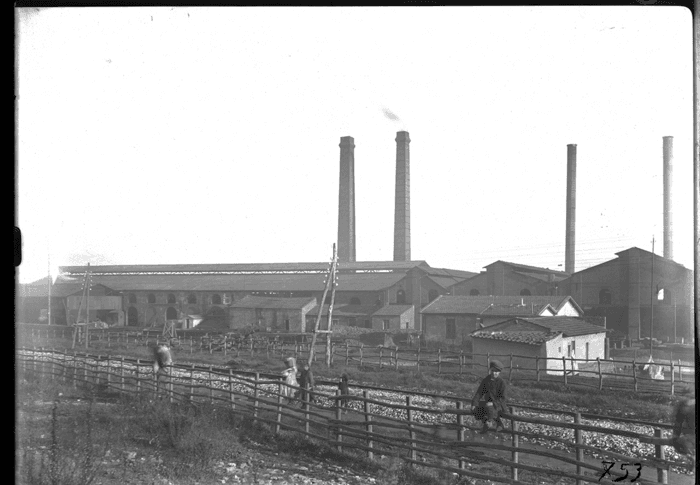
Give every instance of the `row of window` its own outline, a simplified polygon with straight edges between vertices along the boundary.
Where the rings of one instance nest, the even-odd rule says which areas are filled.
[[[525,288],[520,291],[519,295],[522,296],[531,296],[531,292],[529,289]],[[479,296],[480,294],[479,290],[477,289],[471,289],[469,293],[470,296]]]

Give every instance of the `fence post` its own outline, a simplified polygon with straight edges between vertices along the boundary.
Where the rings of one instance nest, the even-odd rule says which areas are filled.
[[[39,347],[40,353],[38,357],[37,356],[35,351],[35,358],[40,361],[39,368],[39,376],[42,377],[44,373],[44,358],[43,360],[44,354],[44,347]]]
[[[124,358],[122,355],[120,358],[120,372],[121,382],[120,389],[122,393],[126,392],[126,387],[124,363]]]
[[[167,385],[168,399],[170,404],[174,403],[174,385],[173,374],[172,376],[173,371],[172,366],[168,367],[169,372],[166,373]]]
[[[213,404],[213,388],[214,386],[212,382],[212,365],[209,365],[208,370],[208,374],[207,387],[209,392],[210,404],[214,405]]]
[[[360,355],[359,360],[360,358],[360,367],[364,366],[363,365],[363,345],[364,344],[360,343],[360,350],[359,348]]]
[[[421,354],[421,347],[419,344],[416,355],[416,361],[417,371],[420,372]]]
[[[536,381],[539,382],[540,382],[540,371],[539,360],[539,356],[536,356]]]
[[[140,398],[141,386],[140,370],[141,364],[141,360],[137,358],[136,365],[136,373],[135,371],[136,379],[136,388],[137,396],[139,396]]]
[[[636,358],[635,360],[634,358],[632,367],[633,373],[634,391],[637,392],[638,388],[637,373]]]
[[[584,461],[584,456],[583,449],[580,447],[583,443],[582,435],[582,431],[578,428],[574,430],[576,461]],[[581,413],[577,411],[574,415],[574,424],[581,424]],[[576,475],[582,475],[583,471],[581,465],[577,464],[576,467]],[[576,481],[576,485],[581,485],[584,483],[578,479]]]
[[[463,373],[464,355],[464,349],[460,350],[459,363],[459,374],[462,375]]]
[[[675,390],[675,373],[673,360],[671,360],[670,363],[670,367],[671,387],[671,394],[673,397]]]
[[[257,422],[258,409],[258,405],[259,383],[259,372],[255,372],[254,394],[254,412],[253,414],[254,418],[254,422]]]
[[[394,353],[394,358],[395,370],[398,371],[399,364],[398,363],[398,353],[399,349],[398,346],[395,346]]]
[[[253,356],[254,352],[254,341],[252,337],[250,339],[250,347],[251,357]]]
[[[487,372],[489,370],[490,362],[490,354],[491,353],[487,352],[486,357],[486,368]]]
[[[438,375],[441,374],[442,361],[441,356],[441,348],[438,348],[437,352],[438,364]]]
[[[457,416],[457,441],[463,442],[465,437],[464,420],[464,414],[459,413],[463,408],[463,403],[460,401],[456,401],[456,408],[458,412]],[[460,459],[458,465],[460,469],[466,469],[466,464],[464,460]]]
[[[678,364],[679,378],[679,382],[683,382],[682,364],[681,359],[678,359]]]
[[[275,434],[279,434],[281,429],[282,409],[282,385],[281,381],[278,385],[277,408],[277,413],[275,429]]]
[[[345,366],[347,367],[349,364],[349,350],[348,343],[346,340],[345,345]]]
[[[566,363],[566,359],[563,355],[562,359],[563,367],[564,385],[566,386],[568,383],[567,378]]]
[[[657,483],[668,484],[668,471],[660,466],[657,470]],[[665,452],[662,445],[658,444],[655,447],[655,457],[661,460],[665,460]],[[656,438],[662,438],[662,433],[661,429],[656,428],[654,432]]]
[[[302,403],[305,411],[304,415],[305,421],[305,432],[308,433],[310,432],[310,419],[309,412],[311,396],[312,389],[307,389],[302,392],[303,396],[303,401]]]
[[[236,407],[235,402],[235,397],[233,387],[234,386],[232,377],[233,373],[233,369],[229,369],[229,374],[228,378],[229,384],[229,397],[231,404],[232,411],[233,409],[234,411]]]
[[[336,406],[335,410],[337,431],[336,438],[336,448],[338,452],[342,452],[342,437],[341,424],[342,416],[340,402],[340,389],[336,389]]]
[[[193,340],[194,340],[193,336],[190,336],[190,343],[189,347],[190,353],[191,354],[193,353],[193,349],[194,345]]]
[[[409,424],[410,446],[410,459],[416,460],[415,439],[416,435],[413,426],[413,413],[411,409],[412,403],[412,396],[406,396],[407,415],[407,419]]]
[[[603,388],[603,379],[602,375],[600,358],[598,357],[596,358],[598,371],[599,383],[599,390],[602,390]]]
[[[379,348],[379,368],[381,371],[382,367],[382,360],[383,348],[381,345]]]
[[[369,395],[367,390],[363,390],[363,404],[365,419],[366,427],[366,431],[368,435],[368,440],[367,447],[371,449],[373,448],[373,441],[371,437],[373,430],[371,411],[371,405],[368,401]],[[373,451],[368,450],[367,455],[369,460],[374,460],[374,455]]]
[[[515,419],[513,419],[511,429],[512,427],[512,447],[517,449],[519,446],[519,437],[518,433],[519,427],[519,422]],[[517,466],[511,466],[511,479],[518,481],[518,470]],[[519,461],[519,452],[514,450],[512,453],[512,462],[518,465]],[[511,415],[515,416],[515,409],[510,408]]]
[[[511,382],[513,367],[513,355],[511,352],[510,356],[509,373],[508,381]]]

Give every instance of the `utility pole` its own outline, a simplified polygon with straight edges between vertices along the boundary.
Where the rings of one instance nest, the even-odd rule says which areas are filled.
[[[653,236],[652,243],[652,247],[651,270],[651,277],[650,288],[651,292],[650,323],[650,359],[652,359],[653,351],[653,336],[654,314],[654,307],[655,291],[653,282],[654,280],[654,248],[655,240]]]
[[[311,367],[313,362],[317,337],[320,332],[320,323],[322,316],[326,297],[331,284],[333,284],[335,270],[335,266],[337,258],[336,249],[336,245],[333,243],[333,257],[329,269],[322,298],[319,307],[319,312],[317,316],[313,332],[311,345],[308,360],[309,366]],[[330,317],[329,319],[329,331],[330,329]]]
[[[334,248],[334,255],[330,277],[331,281],[331,301],[329,306],[328,323],[328,331],[326,335],[326,364],[328,368],[330,368],[331,362],[332,346],[331,342],[332,328],[332,317],[337,281],[336,283],[337,276],[336,272],[337,262],[337,258],[335,252],[335,245]]]

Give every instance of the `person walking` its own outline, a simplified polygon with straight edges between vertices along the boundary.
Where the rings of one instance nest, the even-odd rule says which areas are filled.
[[[302,405],[308,398],[308,402],[313,403],[315,402],[315,398],[312,392],[315,384],[313,373],[308,362],[304,362],[300,373],[299,380],[299,386],[302,388],[301,393],[301,397]]]
[[[483,423],[480,433],[485,434],[489,431],[488,421],[493,420],[496,424],[496,431],[499,432],[505,429],[500,417],[503,413],[507,412],[506,405],[506,382],[499,376],[504,366],[497,360],[492,360],[489,365],[489,375],[484,378],[479,385],[472,399],[472,405],[475,417]]]
[[[347,398],[350,394],[349,390],[348,377],[346,373],[342,373],[340,381],[338,387],[341,396],[339,404],[344,409],[344,413],[347,413],[347,406],[349,401]]]
[[[298,388],[296,360],[292,357],[287,357],[284,361],[287,367],[282,373],[284,384],[282,387],[282,395],[287,398],[288,405],[292,403],[297,392],[296,386]]]

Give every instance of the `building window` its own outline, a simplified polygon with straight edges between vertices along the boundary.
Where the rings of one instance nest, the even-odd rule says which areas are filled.
[[[456,339],[456,322],[454,318],[449,318],[447,319],[446,320],[446,338],[449,339]]]
[[[437,298],[439,294],[437,290],[433,289],[431,289],[428,294],[429,302],[431,302]]]
[[[562,352],[561,348],[562,350],[562,348],[560,345],[558,348],[558,354],[560,355]]]
[[[383,324],[383,330],[389,330],[390,326],[390,320],[388,319],[384,319],[382,320]]]
[[[197,300],[196,295],[192,294],[189,294],[187,298],[188,305],[189,304],[196,304],[197,302]]]
[[[222,300],[221,295],[217,294],[213,294],[211,298],[211,303],[217,305],[218,305],[222,304]]]
[[[612,296],[610,290],[606,289],[602,289],[599,293],[599,304],[604,305],[610,305],[612,302]]]
[[[166,320],[177,320],[178,318],[178,313],[176,309],[172,307],[168,307],[166,311]]]
[[[479,290],[475,289],[471,289],[469,293],[470,296],[478,296],[480,294]]]
[[[138,312],[136,308],[132,306],[130,307],[129,307],[127,316],[128,320],[128,325],[131,326],[138,326]]]
[[[291,327],[290,326],[290,321],[289,319],[285,319],[285,325],[286,331],[290,331]]]
[[[588,342],[586,342],[585,347],[585,358],[587,362],[590,358],[589,354],[590,350],[590,343]]]
[[[154,294],[148,294],[147,296],[147,300],[149,304],[153,304],[156,302],[156,298]]]
[[[365,328],[372,328],[371,320],[367,319],[363,322],[365,323]]]
[[[350,299],[350,305],[361,305],[361,301],[359,298],[355,297],[354,297]]]
[[[401,289],[397,291],[396,298],[396,303],[399,304],[404,304],[406,303],[406,299],[404,290]]]
[[[339,320],[337,319],[333,319],[332,322],[333,326],[336,327],[339,325]]]
[[[133,304],[131,305],[137,304],[137,299],[136,295],[132,293],[131,295],[130,293],[128,298],[129,304]]]
[[[174,304],[177,302],[176,298],[174,294],[168,294],[167,301],[168,304]]]
[[[349,318],[348,321],[348,326],[352,327],[356,327],[357,325],[356,318]]]
[[[531,293],[529,289],[522,289],[520,292],[520,296],[531,296]]]

